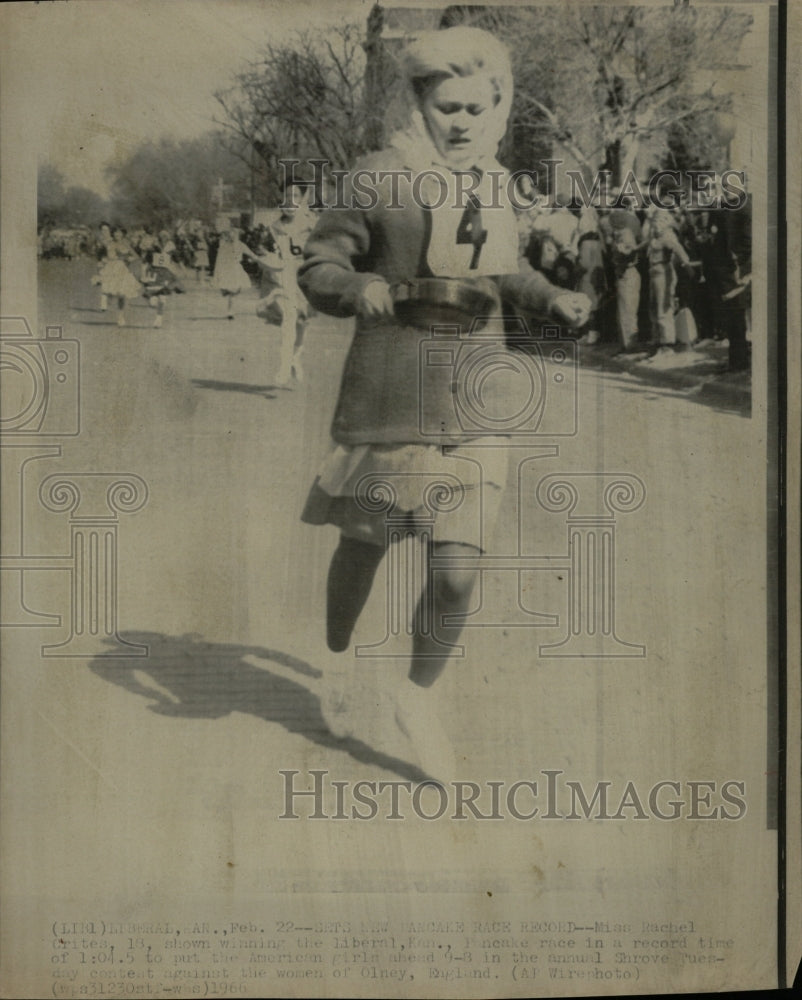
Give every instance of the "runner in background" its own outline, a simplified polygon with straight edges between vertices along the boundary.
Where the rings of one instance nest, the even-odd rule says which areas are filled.
[[[299,383],[303,378],[302,357],[304,336],[307,322],[312,310],[298,286],[297,277],[305,244],[317,218],[309,208],[306,193],[299,196],[299,203],[283,209],[278,218],[269,226],[274,245],[274,252],[262,258],[263,277],[261,286],[262,296],[256,312],[270,323],[278,323],[281,331],[278,373],[275,380],[278,386],[287,387],[293,379]]]
[[[124,312],[126,300],[139,296],[142,292],[142,286],[128,266],[138,260],[138,256],[128,241],[125,229],[118,226],[113,230],[112,238],[106,245],[107,257],[99,275],[102,293],[106,300],[110,297],[117,299],[117,325],[123,327],[126,323]]]
[[[250,278],[242,265],[242,257],[248,257],[262,265],[262,260],[240,240],[239,230],[232,228],[222,233],[216,259],[212,285],[219,290],[226,301],[228,320],[234,320],[233,303],[234,297],[251,286]]]

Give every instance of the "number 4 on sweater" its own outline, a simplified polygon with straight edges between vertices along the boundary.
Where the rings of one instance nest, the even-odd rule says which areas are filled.
[[[480,204],[474,195],[470,195],[458,227],[456,237],[457,244],[473,244],[474,249],[469,268],[473,270],[477,269],[482,248],[486,241],[488,235],[487,230],[482,227]]]

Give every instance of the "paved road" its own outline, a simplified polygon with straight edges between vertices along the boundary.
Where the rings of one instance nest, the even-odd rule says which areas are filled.
[[[223,299],[206,286],[169,300],[163,330],[152,329],[153,312],[141,301],[129,304],[125,329],[98,311],[88,263],[47,262],[40,272],[40,323],[59,324],[81,347],[81,434],[63,442],[63,456],[32,463],[25,485],[30,527],[44,555],[69,552],[67,517],[42,510],[33,501],[38,482],[52,472],[136,473],[148,484],[149,500],[139,512],[119,516],[119,629],[127,641],[148,644],[147,658],[42,659],[39,646],[65,638],[65,629],[8,629],[4,705],[26,736],[24,762],[7,746],[7,766],[23,768],[30,780],[5,791],[19,831],[37,829],[35,849],[19,851],[12,889],[24,895],[46,875],[52,897],[128,899],[133,912],[157,898],[243,899],[267,890],[327,888],[449,872],[467,884],[489,870],[501,888],[535,887],[544,876],[567,892],[603,878],[625,888],[651,856],[683,850],[688,833],[660,823],[635,842],[591,823],[553,839],[518,825],[362,825],[277,822],[284,804],[279,769],[326,768],[339,779],[414,777],[414,760],[388,713],[386,674],[404,669],[399,659],[365,663],[356,738],[337,745],[324,729],[315,690],[328,657],[323,644],[323,583],[336,532],[299,524],[299,510],[323,453],[349,332],[348,324],[317,317],[308,330],[305,383],[290,390],[276,389],[279,332],[254,316],[255,292],[240,296],[235,321],[226,322]],[[454,662],[440,683],[445,723],[469,777],[476,781],[523,778],[542,768],[560,768],[582,780],[735,777],[753,778],[755,822],[759,822],[764,761],[742,737],[764,719],[765,629],[761,604],[764,580],[761,427],[752,421],[598,369],[578,372],[579,434],[561,442],[559,455],[513,465],[495,552],[564,556],[523,574],[520,590],[510,588],[514,574],[500,566],[483,580],[481,620],[499,624],[470,630],[466,657]],[[647,491],[641,508],[617,518],[615,608],[619,638],[647,647],[644,658],[563,659],[538,656],[538,646],[561,641],[567,625],[566,514],[536,510],[535,485],[549,473],[618,473],[638,477]],[[69,608],[67,573],[43,572],[25,584],[29,607],[67,615]],[[375,642],[384,635],[384,591],[378,586],[359,628],[359,642]],[[717,857],[717,879],[725,878],[735,857],[700,833],[699,858]],[[677,867],[677,886],[698,884],[700,870]],[[520,547],[516,541],[518,482],[524,501]],[[559,616],[532,629],[533,613]]]

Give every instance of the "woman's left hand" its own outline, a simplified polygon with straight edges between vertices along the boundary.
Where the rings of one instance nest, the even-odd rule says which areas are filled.
[[[553,315],[571,327],[578,328],[584,325],[589,319],[592,304],[589,298],[584,293],[572,292],[567,292],[559,296],[553,303],[551,308]]]

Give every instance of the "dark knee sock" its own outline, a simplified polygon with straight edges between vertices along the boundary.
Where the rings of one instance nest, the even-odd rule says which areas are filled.
[[[340,543],[332,558],[327,581],[327,644],[333,652],[342,652],[348,647],[355,624],[368,598],[378,566],[384,554],[383,548],[377,545],[341,536]]]

